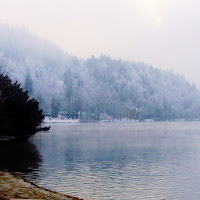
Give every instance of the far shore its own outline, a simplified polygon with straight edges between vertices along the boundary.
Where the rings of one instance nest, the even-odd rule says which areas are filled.
[[[45,117],[45,120],[44,118],[43,123],[79,123],[79,119],[70,119],[58,117],[59,118]]]
[[[45,117],[45,119],[41,122],[44,123],[48,123],[46,124],[55,123],[76,123],[85,122],[89,123],[96,122],[100,123],[111,122],[123,123],[142,122],[177,122],[194,121],[200,121],[200,119],[167,119],[161,119],[157,118],[149,119],[136,119],[138,120],[132,119],[123,118],[119,119],[114,118],[100,119],[99,121],[95,120],[87,121],[88,120],[73,119],[69,119],[65,117],[59,117],[55,118],[49,117]]]
[[[40,187],[30,182],[16,174],[11,172],[9,172],[6,170],[1,170],[0,173],[0,199],[6,200],[17,199],[42,199],[61,200],[82,200],[80,199],[81,198],[73,197],[56,192],[43,188]]]

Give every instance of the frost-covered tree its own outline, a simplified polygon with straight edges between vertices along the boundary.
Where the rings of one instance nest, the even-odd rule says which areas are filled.
[[[143,63],[136,63],[128,61],[118,60],[112,59],[108,56],[103,55],[98,58],[92,56],[87,59],[79,59],[74,56],[70,56],[50,42],[39,38],[25,29],[17,27],[13,28],[0,24],[0,53],[9,63],[13,69],[10,75],[11,79],[20,81],[26,90],[27,88],[33,97],[37,97],[41,103],[41,107],[47,112],[51,112],[52,108],[53,96],[60,104],[59,108],[56,112],[63,110],[67,112],[73,118],[78,116],[78,113],[82,117],[100,119],[102,115],[108,115],[115,118],[125,117],[125,110],[130,105],[138,109],[140,118],[168,119],[183,118],[187,119],[200,118],[200,93],[195,86],[189,83],[181,76],[170,71],[165,71],[154,68]],[[29,68],[29,74],[24,72]]]
[[[33,93],[33,82],[28,68],[26,75],[25,74],[24,89],[28,91],[30,95],[31,94]]]
[[[72,75],[71,70],[67,70],[65,73],[64,78],[65,89],[66,99],[69,103],[70,102],[73,92],[73,82],[72,77],[73,79]]]

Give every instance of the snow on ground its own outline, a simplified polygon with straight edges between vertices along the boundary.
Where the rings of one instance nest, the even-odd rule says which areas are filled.
[[[45,117],[45,120],[44,118],[43,123],[78,123],[79,121],[79,119],[71,119],[63,118],[59,118]]]

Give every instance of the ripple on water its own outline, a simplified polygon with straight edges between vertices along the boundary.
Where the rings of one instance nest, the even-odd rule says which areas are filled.
[[[53,125],[48,135],[40,134],[35,136],[30,140],[40,154],[40,158],[36,166],[29,166],[29,173],[20,173],[29,180],[43,187],[74,196],[78,196],[88,200],[93,199],[102,199],[106,200],[113,199],[117,200],[148,199],[182,199],[186,200],[199,199],[200,195],[199,187],[200,183],[200,122],[180,123],[163,122],[159,123],[155,123],[91,124],[70,124]]]

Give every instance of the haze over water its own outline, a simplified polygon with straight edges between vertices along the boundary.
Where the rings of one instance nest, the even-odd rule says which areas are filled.
[[[23,89],[29,91],[30,98],[36,98],[44,114],[55,117],[60,113],[71,119],[78,118],[83,122],[89,121],[119,119],[126,117],[130,119],[142,119],[169,120],[180,119],[191,120],[200,119],[200,81],[199,77],[200,49],[199,37],[200,33],[200,2],[193,0],[162,0],[116,0],[102,1],[78,0],[73,1],[61,0],[28,0],[0,0],[0,74],[7,73],[14,84],[16,79]],[[39,132],[26,142],[23,141],[0,145],[0,167],[20,174],[29,180],[45,188],[90,200],[95,199],[116,200],[150,199],[157,200],[185,199],[183,200],[200,199],[200,122],[126,122],[120,123],[51,123],[51,128],[49,132]],[[24,125],[30,123],[16,122],[16,119],[27,119],[16,114],[11,106],[21,102],[13,96],[14,92],[8,89],[0,89],[0,128],[3,134],[7,131],[14,130],[13,123],[25,130]],[[26,113],[26,109],[22,110],[19,105],[18,113]],[[12,95],[14,103],[10,103],[9,99]],[[8,113],[5,107],[12,108]]]
[[[200,122],[143,122],[141,123],[93,123],[61,124],[51,124],[51,129],[49,133],[43,132],[36,134],[23,148],[26,152],[23,156],[23,162],[18,162],[18,166],[9,163],[11,170],[21,172],[21,174],[29,180],[43,187],[74,196],[86,199],[159,199],[163,198],[168,199],[198,199],[200,195],[199,187],[200,183],[200,134]],[[1,165],[5,165],[8,160],[4,159]],[[15,162],[16,156],[8,162]],[[7,148],[1,151],[8,152],[9,146]]]

